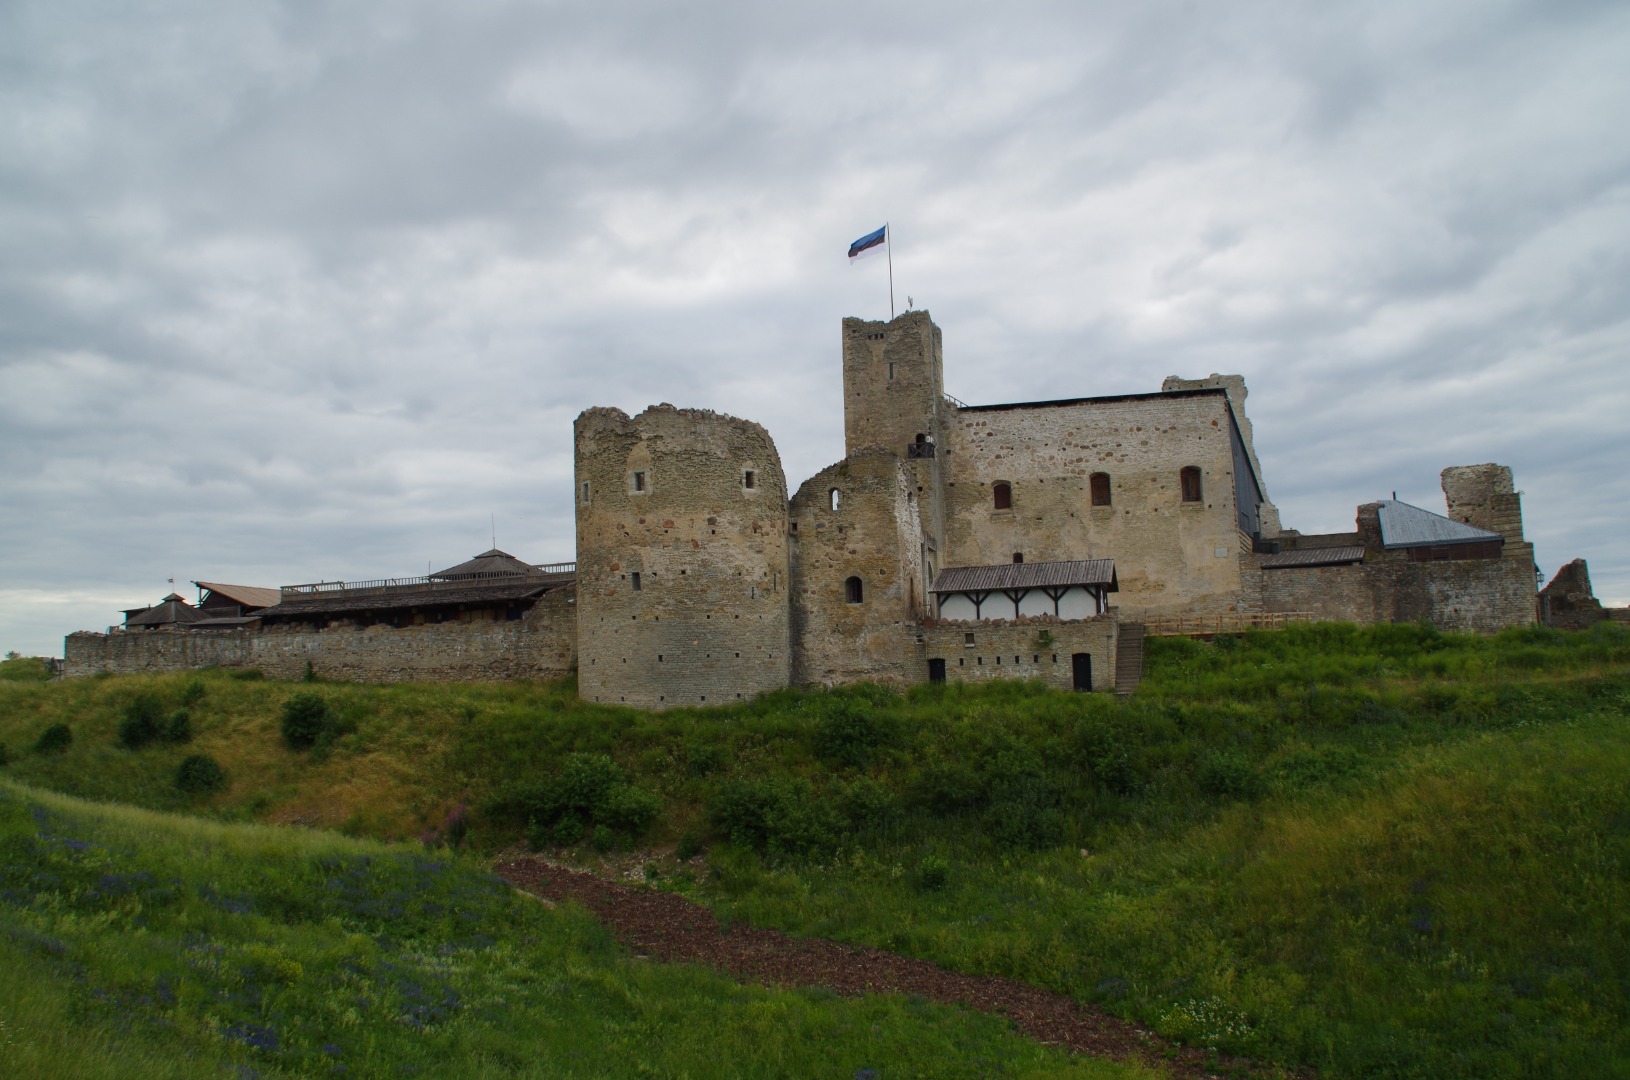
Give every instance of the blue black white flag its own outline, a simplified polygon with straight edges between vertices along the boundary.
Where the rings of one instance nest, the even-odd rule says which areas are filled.
[[[851,262],[884,249],[887,243],[888,225],[862,237],[851,244],[848,255]]]

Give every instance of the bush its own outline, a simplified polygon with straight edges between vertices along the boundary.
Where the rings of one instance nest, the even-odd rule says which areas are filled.
[[[1242,752],[1235,750],[1225,750],[1208,753],[1200,762],[1196,776],[1200,788],[1209,795],[1225,798],[1252,799],[1261,794],[1264,786],[1262,778],[1254,763]]]
[[[704,848],[701,836],[692,829],[682,834],[678,841],[675,854],[680,861],[686,861],[703,852]]]
[[[118,731],[120,743],[128,749],[140,749],[158,738],[162,729],[161,706],[155,697],[145,694],[139,694],[125,705]]]
[[[806,781],[770,778],[754,781],[734,780],[722,787],[709,810],[709,821],[734,843],[753,848],[777,860],[815,858],[835,850],[843,830],[843,823],[829,805],[816,799]]]
[[[174,744],[186,743],[191,741],[193,733],[191,725],[190,714],[187,709],[181,708],[173,712],[165,723],[161,734],[164,741]]]
[[[578,843],[588,832],[603,826],[615,836],[637,839],[648,829],[663,807],[659,797],[628,784],[620,767],[607,755],[579,753],[568,756],[559,774],[547,781],[523,781],[505,785],[485,805],[485,811],[493,817],[525,822],[527,841],[535,851],[553,843],[567,846]]]
[[[815,727],[813,741],[816,754],[829,763],[840,767],[863,768],[876,758],[880,749],[892,742],[892,731],[867,704],[857,701],[839,700],[831,703]]]
[[[37,739],[33,748],[36,754],[62,753],[71,745],[73,738],[71,730],[66,724],[58,723],[46,728]]]
[[[950,876],[950,867],[947,860],[937,855],[927,855],[920,861],[915,879],[918,887],[926,891],[941,891],[948,885]]]
[[[328,704],[321,696],[313,693],[296,693],[286,700],[282,708],[281,731],[284,743],[292,749],[308,749],[316,745],[330,727],[331,719]]]
[[[195,794],[217,791],[225,786],[225,774],[217,762],[210,755],[194,754],[185,758],[178,767],[175,778],[175,786],[184,793]]]
[[[4,742],[0,742],[0,768],[9,765],[11,759],[9,749]]]
[[[206,689],[202,680],[195,677],[187,682],[183,688],[181,699],[183,706],[194,706],[205,696]]]

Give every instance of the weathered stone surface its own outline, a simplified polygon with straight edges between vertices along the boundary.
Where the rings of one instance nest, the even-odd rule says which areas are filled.
[[[717,413],[658,405],[632,418],[617,409],[590,409],[579,416],[575,428],[579,682],[580,693],[588,700],[656,708],[735,701],[788,685],[790,676],[786,482],[775,446],[761,425]]]
[[[1594,596],[1586,560],[1576,559],[1561,567],[1551,581],[1539,594],[1539,617],[1546,625],[1567,630],[1583,629],[1610,617],[1601,604]]]
[[[1114,610],[1086,620],[1059,620],[1045,617],[1018,621],[998,621],[975,624],[945,623],[923,629],[923,642],[917,646],[921,669],[914,681],[926,681],[931,660],[944,660],[946,681],[967,682],[1009,678],[1040,679],[1063,690],[1074,687],[1075,654],[1090,656],[1091,688],[1094,692],[1114,693],[1118,618]]]

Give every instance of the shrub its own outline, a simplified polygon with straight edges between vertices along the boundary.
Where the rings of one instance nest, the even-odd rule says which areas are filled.
[[[941,891],[948,885],[950,876],[950,867],[947,860],[937,855],[928,855],[923,858],[919,864],[916,876],[917,886],[926,891]]]
[[[614,832],[607,825],[597,825],[591,836],[591,846],[598,852],[604,853],[613,849],[616,840]]]
[[[725,760],[721,749],[716,743],[706,742],[690,743],[685,749],[684,758],[686,769],[694,776],[705,776],[719,769]]]
[[[893,795],[885,785],[869,777],[861,777],[835,791],[837,812],[843,817],[851,833],[858,834],[876,833],[892,826],[898,815],[898,808]]]
[[[175,786],[184,793],[195,794],[217,791],[225,786],[225,774],[213,757],[201,754],[193,754],[185,758],[178,767],[175,778]]]
[[[778,860],[818,857],[835,849],[844,824],[827,804],[816,799],[806,781],[768,778],[754,781],[734,780],[722,787],[710,807],[709,817],[714,826],[734,843],[753,848]]]
[[[33,748],[36,754],[62,753],[71,745],[73,738],[71,730],[66,724],[58,723],[46,728],[37,739]]]
[[[527,841],[536,851],[552,842],[563,845],[576,844],[589,830],[603,826],[616,835],[636,839],[645,832],[663,807],[659,797],[628,784],[620,767],[607,755],[579,753],[569,756],[558,775],[547,781],[521,781],[503,786],[485,805],[486,812],[495,817],[526,822]]]
[[[330,712],[327,702],[319,695],[312,693],[295,693],[282,706],[281,731],[284,742],[292,749],[308,749],[316,745],[330,726]]]
[[[701,836],[695,830],[688,830],[679,838],[676,849],[676,858],[682,861],[687,861],[701,853],[704,849]]]
[[[1253,762],[1242,752],[1235,750],[1213,751],[1201,759],[1195,776],[1202,791],[1217,797],[1251,799],[1261,794],[1264,785],[1260,774]]]
[[[841,767],[860,768],[872,762],[880,749],[892,741],[892,732],[874,709],[861,701],[839,700],[831,703],[816,725],[813,740],[816,754],[827,762]]]
[[[11,759],[9,749],[4,742],[0,742],[0,768],[9,764]]]
[[[164,741],[174,744],[186,743],[191,741],[193,735],[189,710],[182,708],[174,711],[166,721],[161,734]]]
[[[118,731],[120,743],[128,749],[138,749],[158,739],[162,729],[161,707],[157,699],[150,695],[139,694],[125,705]]]
[[[661,808],[661,802],[656,796],[627,784],[618,784],[608,789],[594,811],[595,818],[604,826],[633,837],[643,834],[657,816]]]
[[[206,689],[202,680],[195,677],[187,682],[183,688],[181,698],[183,706],[192,706],[198,703],[205,695]]]

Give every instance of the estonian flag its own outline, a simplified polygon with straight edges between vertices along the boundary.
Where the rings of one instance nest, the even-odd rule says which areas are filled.
[[[885,226],[855,241],[851,245],[848,253],[849,259],[853,262],[884,247],[887,242],[888,225]]]

